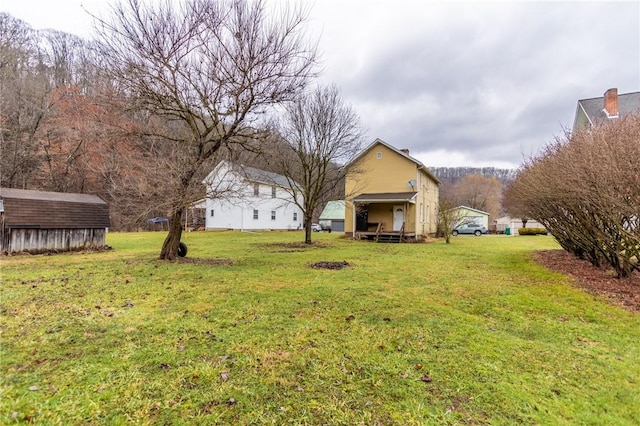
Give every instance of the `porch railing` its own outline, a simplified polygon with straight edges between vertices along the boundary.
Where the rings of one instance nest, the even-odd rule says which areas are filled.
[[[382,223],[381,221],[378,225],[376,229],[376,234],[375,239],[376,243],[379,239],[379,236],[383,228]]]

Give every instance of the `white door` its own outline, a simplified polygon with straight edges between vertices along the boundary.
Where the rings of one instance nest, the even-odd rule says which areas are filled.
[[[393,231],[400,231],[404,222],[404,210],[403,206],[394,206],[393,209]]]

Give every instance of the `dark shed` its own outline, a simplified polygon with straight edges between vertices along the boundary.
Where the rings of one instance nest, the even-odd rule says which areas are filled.
[[[2,212],[2,226],[1,251],[7,253],[25,251],[35,253],[51,251],[65,251],[93,247],[104,247],[106,234],[109,224],[109,212],[107,203],[96,195],[37,191],[6,188],[0,188],[0,204]]]

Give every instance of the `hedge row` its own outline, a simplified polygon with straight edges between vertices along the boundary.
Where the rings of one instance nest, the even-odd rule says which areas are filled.
[[[518,234],[521,235],[546,235],[548,231],[544,228],[519,228],[518,230]]]

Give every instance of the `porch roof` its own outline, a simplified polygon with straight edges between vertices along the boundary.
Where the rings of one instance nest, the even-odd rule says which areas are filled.
[[[400,192],[398,193],[375,193],[361,194],[354,198],[352,202],[361,204],[368,203],[381,203],[402,202],[406,202],[415,203],[415,198],[418,192]]]

